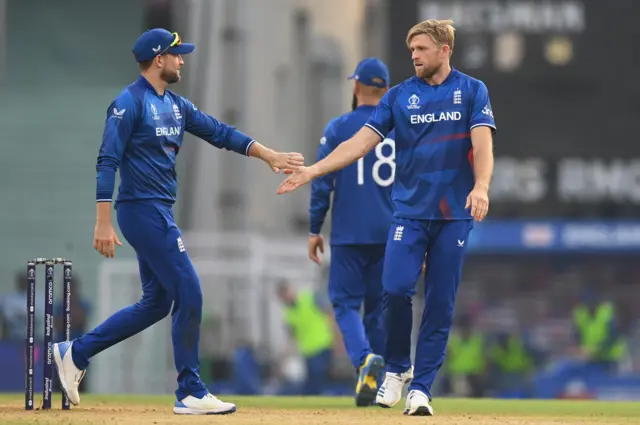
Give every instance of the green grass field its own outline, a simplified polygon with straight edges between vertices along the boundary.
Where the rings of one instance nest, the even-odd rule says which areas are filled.
[[[365,421],[374,424],[399,424],[421,422],[436,424],[534,424],[538,425],[553,424],[640,424],[640,402],[493,400],[489,399],[436,399],[433,404],[436,411],[436,417],[407,417],[402,415],[404,403],[392,409],[370,408],[355,408],[351,398],[289,397],[224,397],[223,399],[236,403],[238,410],[235,414],[223,416],[177,416],[172,413],[172,396],[84,395],[81,405],[69,411],[60,410],[60,394],[54,394],[52,411],[23,411],[24,394],[0,395],[0,424],[165,424],[200,423],[300,425],[325,424],[354,424]]]

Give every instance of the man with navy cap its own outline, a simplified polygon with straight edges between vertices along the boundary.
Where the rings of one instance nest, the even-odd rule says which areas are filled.
[[[357,407],[371,405],[376,395],[378,380],[384,369],[384,359],[380,356],[384,348],[384,334],[382,324],[382,269],[387,235],[392,219],[391,189],[394,180],[395,164],[395,145],[394,136],[391,132],[378,148],[351,165],[335,173],[325,175],[313,182],[310,205],[310,233],[308,241],[309,257],[320,265],[318,250],[323,253],[324,243],[320,232],[331,202],[330,197],[333,192],[329,294],[347,352],[358,374],[355,399]],[[390,81],[388,67],[378,58],[366,58],[359,63],[355,71],[349,78],[353,80],[354,110],[329,121],[318,148],[317,161],[323,159],[341,143],[354,135],[367,122],[376,106],[388,89]],[[364,302],[364,317],[360,318],[360,308]]]
[[[236,129],[199,110],[188,100],[168,90],[168,85],[179,81],[184,55],[193,52],[195,45],[182,42],[179,35],[163,29],[153,29],[142,34],[133,46],[133,54],[141,69],[141,76],[122,91],[108,107],[103,137],[97,160],[97,216],[94,234],[94,248],[107,258],[115,257],[115,244],[121,245],[111,221],[111,207],[116,171],[120,170],[121,181],[115,205],[118,223],[123,235],[137,253],[143,295],[139,302],[117,312],[92,331],[72,341],[54,344],[54,357],[63,390],[74,405],[79,403],[78,387],[92,357],[113,345],[138,333],[171,314],[173,348],[178,384],[174,409],[175,414],[226,414],[236,411],[235,405],[221,401],[209,393],[199,374],[198,346],[202,313],[202,293],[198,276],[186,251],[185,242],[174,218],[172,207],[176,199],[177,185],[175,169],[176,157],[182,145],[184,133],[189,132],[216,147],[263,160],[276,172],[296,169],[303,164],[302,155],[295,153],[279,153],[265,147]]]

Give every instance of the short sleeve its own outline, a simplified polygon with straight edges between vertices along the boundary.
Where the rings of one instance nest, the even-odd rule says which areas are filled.
[[[479,126],[487,126],[491,128],[493,133],[495,134],[497,130],[493,113],[487,88],[485,84],[480,81],[473,99],[472,111],[469,130]]]
[[[396,87],[393,87],[383,96],[380,102],[379,102],[371,116],[365,125],[375,131],[383,140],[393,127],[394,127],[392,109],[393,101],[395,94]]]

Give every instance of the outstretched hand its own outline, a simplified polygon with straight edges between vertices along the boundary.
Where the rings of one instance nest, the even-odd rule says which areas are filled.
[[[312,180],[312,175],[310,169],[307,167],[299,167],[298,169],[292,172],[286,174],[291,174],[288,178],[283,181],[277,190],[277,194],[283,194],[294,191],[296,189],[306,184]]]
[[[304,158],[302,154],[293,152],[290,153],[276,152],[269,161],[269,165],[275,173],[280,173],[280,171],[284,170],[285,174],[291,174],[295,170],[304,165]]]

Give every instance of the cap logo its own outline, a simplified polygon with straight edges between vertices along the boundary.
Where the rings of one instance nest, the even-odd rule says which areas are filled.
[[[156,53],[160,52],[161,48],[162,50],[161,45],[159,45],[155,48],[152,48],[152,50],[155,54]]]

